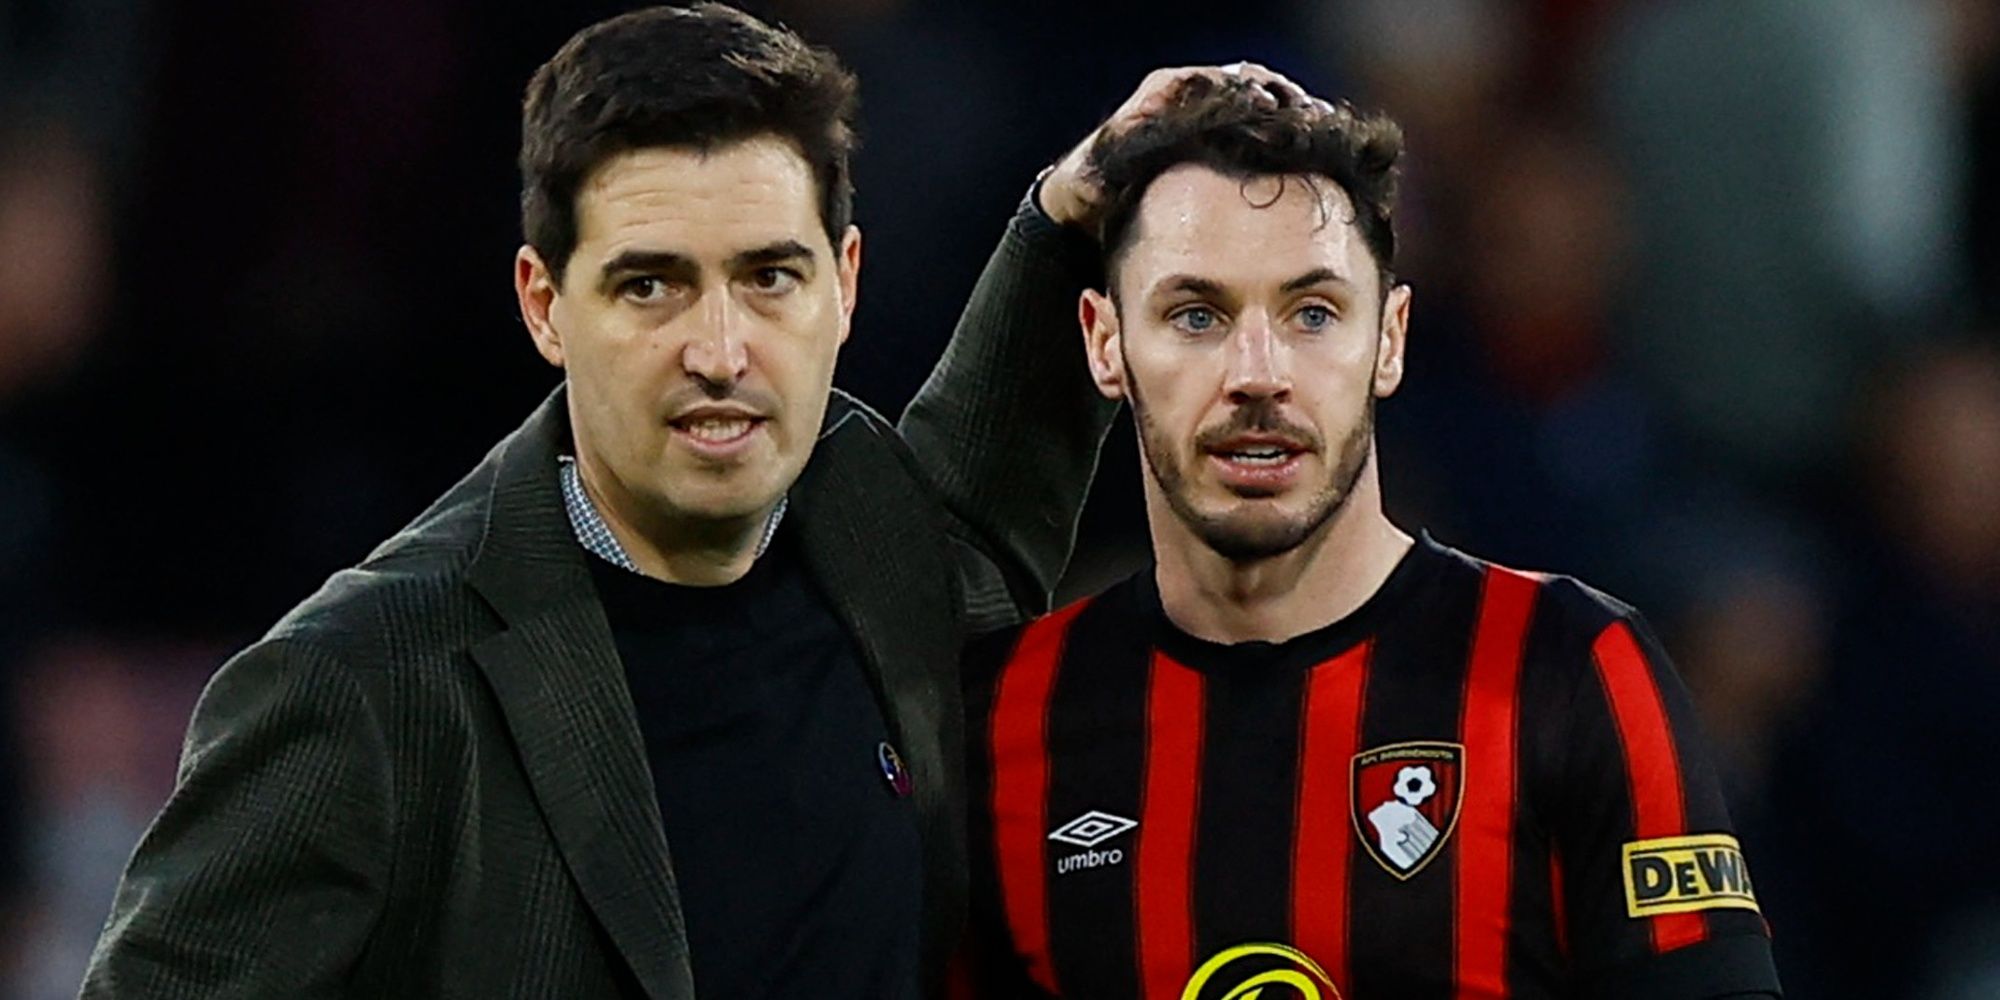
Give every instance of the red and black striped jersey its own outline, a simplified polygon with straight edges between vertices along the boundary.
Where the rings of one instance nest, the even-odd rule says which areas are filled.
[[[1024,627],[974,643],[967,670],[975,898],[971,933],[957,988],[980,997],[1061,997],[1079,1000],[1319,997],[1323,1000],[1516,997],[1688,998],[1779,993],[1764,923],[1685,689],[1635,611],[1571,579],[1522,573],[1484,563],[1423,537],[1363,607],[1323,629],[1280,643],[1213,644],[1178,631],[1164,615],[1150,570]]]

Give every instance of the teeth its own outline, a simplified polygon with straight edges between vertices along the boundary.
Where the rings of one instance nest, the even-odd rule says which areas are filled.
[[[1269,448],[1261,448],[1235,451],[1228,453],[1231,460],[1250,464],[1278,464],[1287,458],[1287,453],[1281,449]]]
[[[706,418],[688,422],[682,425],[685,431],[697,439],[707,441],[724,441],[738,437],[748,431],[751,421],[740,418]]]

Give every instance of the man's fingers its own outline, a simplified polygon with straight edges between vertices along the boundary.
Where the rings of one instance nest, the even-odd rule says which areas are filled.
[[[1089,156],[1094,144],[1107,135],[1119,135],[1166,110],[1179,96],[1182,88],[1199,79],[1221,87],[1233,81],[1250,81],[1258,85],[1251,90],[1252,99],[1276,107],[1314,107],[1330,113],[1333,106],[1310,95],[1295,82],[1263,65],[1245,60],[1226,65],[1185,66],[1157,69],[1146,74],[1133,94],[1105,121],[1066,154],[1045,174],[1041,188],[1044,208],[1060,221],[1088,221],[1095,200],[1100,194],[1100,180],[1092,176]]]
[[[1252,99],[1278,107],[1310,106],[1331,113],[1332,105],[1312,95],[1294,81],[1262,64],[1245,60],[1226,65],[1184,66],[1159,69],[1148,73],[1135,93],[1103,124],[1106,131],[1119,132],[1159,113],[1175,100],[1182,88],[1197,79],[1205,79],[1217,84],[1224,84],[1232,80],[1249,80],[1259,84]]]
[[[1314,99],[1304,88],[1284,75],[1257,63],[1240,62],[1229,68],[1233,74],[1258,82],[1283,106],[1298,106],[1312,103]]]
[[[1144,112],[1154,111],[1168,103],[1180,88],[1193,79],[1206,78],[1221,84],[1235,78],[1250,80],[1261,85],[1260,92],[1268,95],[1277,105],[1290,107],[1309,105],[1329,111],[1331,106],[1314,97],[1299,84],[1282,74],[1260,63],[1241,61],[1227,65],[1180,67],[1153,72],[1142,85],[1142,94],[1150,99],[1144,101]]]
[[[1295,107],[1309,105],[1312,100],[1311,95],[1296,83],[1279,76],[1274,83],[1267,83],[1267,86],[1275,88],[1285,99],[1284,104]]]

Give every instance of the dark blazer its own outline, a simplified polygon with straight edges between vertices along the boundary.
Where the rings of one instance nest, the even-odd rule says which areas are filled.
[[[341,572],[214,676],[192,718],[173,795],[133,855],[82,990],[87,998],[460,997],[473,1000],[626,996],[681,1000],[694,996],[672,862],[623,670],[560,496],[556,457],[570,439],[561,389],[457,485],[359,565]],[[961,926],[965,883],[958,650],[964,634],[1042,610],[1065,562],[1111,408],[1095,396],[1079,358],[1075,295],[1096,273],[1091,247],[1023,205],[991,261],[943,358],[898,428],[837,392],[812,458],[788,496],[806,565],[853,636],[896,742],[913,770],[926,876],[924,961],[934,985]]]

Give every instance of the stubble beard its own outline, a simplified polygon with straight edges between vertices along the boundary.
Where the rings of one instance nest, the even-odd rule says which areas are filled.
[[[1226,560],[1242,565],[1278,557],[1301,546],[1346,506],[1373,453],[1374,395],[1365,395],[1362,411],[1352,430],[1340,443],[1331,473],[1299,516],[1274,517],[1234,512],[1214,514],[1197,509],[1191,497],[1186,470],[1182,467],[1174,441],[1154,425],[1128,363],[1124,369],[1140,445],[1147,466],[1173,514],[1204,544]],[[1247,422],[1263,423],[1274,410],[1267,401],[1248,405],[1267,409],[1247,414]]]

